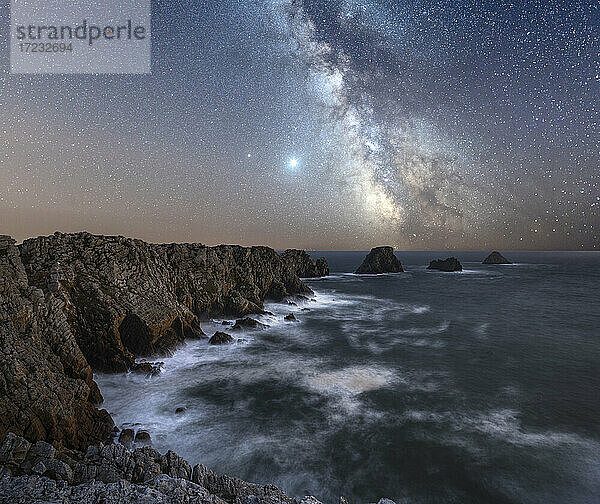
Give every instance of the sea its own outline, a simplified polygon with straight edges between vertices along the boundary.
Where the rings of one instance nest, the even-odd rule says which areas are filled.
[[[173,450],[193,464],[202,463],[216,472],[263,484],[273,483],[291,496],[313,495],[325,503],[337,503],[342,495],[352,504],[373,503],[384,497],[399,503],[600,503],[600,252],[503,252],[513,265],[482,265],[486,252],[396,252],[406,271],[398,274],[353,275],[367,252],[315,252],[310,255],[327,258],[332,273],[328,277],[306,280],[315,297],[265,304],[272,315],[257,316],[269,328],[231,333],[242,340],[231,345],[211,346],[205,340],[189,342],[164,359],[163,373],[151,378],[133,374],[96,375],[107,408],[120,428],[148,429],[158,450]],[[425,269],[430,260],[455,256],[463,263],[463,272],[447,273]],[[226,328],[220,319],[202,324],[207,335]],[[293,312],[297,321],[284,321],[283,316]]]

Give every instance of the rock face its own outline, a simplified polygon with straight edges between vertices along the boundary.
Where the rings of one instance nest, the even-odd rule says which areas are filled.
[[[355,273],[360,274],[370,274],[393,273],[402,272],[404,271],[401,263],[395,256],[392,247],[386,246],[372,248],[371,250]]]
[[[482,264],[512,264],[512,263],[498,252],[494,250],[491,254],[486,257]]]
[[[0,504],[28,504],[34,502],[68,502],[72,504],[108,503],[171,504],[321,504],[313,497],[307,497],[302,500],[291,498],[274,486],[254,484],[226,476],[219,476],[202,465],[191,466],[187,461],[170,451],[163,455],[147,445],[133,450],[119,444],[91,446],[85,452],[72,450],[57,450],[43,441],[32,444],[22,438],[9,433],[0,446]]]
[[[280,255],[281,259],[301,278],[309,278],[320,277],[329,275],[329,269],[327,261],[322,257],[314,261],[306,251],[294,249],[288,249]]]
[[[84,449],[91,443],[96,443],[109,436],[114,424],[107,412],[96,407],[103,399],[93,378],[92,371],[79,347],[68,322],[65,302],[48,291],[30,285],[18,249],[10,237],[0,235],[0,358],[0,439],[11,431],[27,437],[30,441],[44,440],[63,444],[68,447]]]
[[[264,298],[281,299],[288,295],[312,292],[298,277],[314,275],[325,269],[300,251],[288,251],[280,255],[268,247],[217,246],[209,247],[199,244],[150,244],[137,240],[121,237],[98,236],[87,233],[69,234],[56,233],[51,236],[26,240],[20,247],[21,257],[30,285],[56,300],[60,301],[70,329],[88,362],[94,369],[110,372],[127,370],[133,366],[135,357],[166,353],[187,338],[205,337],[199,322],[200,318],[223,315],[241,316],[251,313],[262,313]]]
[[[458,259],[454,257],[450,257],[443,260],[435,260],[431,261],[427,269],[438,270],[446,272],[451,272],[462,271],[462,266]]]

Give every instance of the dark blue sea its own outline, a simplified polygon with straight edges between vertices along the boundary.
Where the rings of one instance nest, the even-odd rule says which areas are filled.
[[[299,300],[295,306],[282,303],[266,305],[274,315],[258,317],[270,328],[238,334],[247,341],[224,347],[211,347],[204,341],[192,341],[165,360],[164,373],[150,380],[135,374],[97,376],[108,409],[119,426],[129,425],[150,430],[154,446],[162,451],[172,449],[192,463],[203,463],[214,470],[255,482],[275,484],[292,496],[314,495],[324,502],[335,503],[342,494],[353,504],[365,504],[386,496],[400,503],[600,503],[600,252],[505,252],[515,265],[484,266],[482,252],[397,252],[407,272],[380,276],[359,276],[352,274],[365,256],[364,252],[313,253],[327,258],[333,274],[326,278],[306,281],[315,292],[315,300]],[[425,270],[430,260],[455,255],[463,263],[463,273],[444,273]],[[223,328],[220,320],[204,324],[207,335]],[[298,322],[284,322],[283,315],[293,312]],[[174,414],[180,405],[187,408],[184,414]]]

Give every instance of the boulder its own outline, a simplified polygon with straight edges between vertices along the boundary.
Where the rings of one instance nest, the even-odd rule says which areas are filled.
[[[433,270],[437,270],[445,272],[451,272],[462,271],[462,266],[458,259],[454,257],[450,257],[443,260],[435,260],[431,261],[427,269]]]
[[[393,273],[403,272],[404,271],[400,261],[396,257],[394,254],[393,247],[384,246],[372,248],[355,273],[360,274],[370,274]]]
[[[297,319],[293,313],[290,313],[284,317],[284,320],[289,321],[297,321]]]
[[[493,251],[492,253],[487,256],[484,260],[482,264],[512,264],[512,263],[498,252],[497,251]]]
[[[213,334],[213,335],[209,340],[209,344],[214,345],[223,345],[233,343],[234,341],[233,337],[225,332],[218,331]]]
[[[176,414],[182,414],[186,412],[187,408],[185,407],[177,407],[175,411]]]
[[[126,428],[121,431],[118,440],[122,445],[129,446],[134,440],[134,433],[133,429],[127,428]]]
[[[143,444],[148,445],[151,443],[151,437],[149,433],[147,431],[143,430],[138,430],[135,436],[135,442],[139,444]]]

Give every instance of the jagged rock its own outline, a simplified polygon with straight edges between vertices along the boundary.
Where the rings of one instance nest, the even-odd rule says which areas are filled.
[[[313,260],[308,253],[302,250],[292,249],[288,249],[280,255],[283,261],[287,263],[296,273],[301,278],[309,278],[320,277],[329,275],[329,269],[327,261],[323,258]]]
[[[95,407],[103,399],[93,378],[92,371],[80,349],[70,327],[63,300],[30,284],[17,247],[11,237],[1,236],[0,244],[0,438],[4,438],[8,432],[15,432],[33,442],[40,440],[61,443],[69,447],[85,449],[90,443],[96,443],[110,436],[113,423],[108,413]]]
[[[57,234],[26,240],[20,247],[21,257],[30,284],[60,302],[68,321],[68,325],[87,361],[95,369],[108,372],[125,371],[134,365],[135,357],[167,353],[187,338],[205,337],[200,327],[199,318],[225,315],[242,316],[263,311],[263,301],[271,292],[283,297],[312,291],[300,280],[298,274],[318,273],[315,262],[315,271],[307,271],[307,262],[302,253],[278,254],[270,248],[230,246],[209,247],[199,244],[152,244],[118,236],[98,236],[87,233]]]
[[[404,271],[401,263],[394,254],[392,247],[386,246],[372,248],[355,273],[360,274],[370,274],[393,273],[403,272]]]
[[[133,429],[127,428],[122,430],[120,434],[118,439],[119,443],[124,444],[122,445],[128,446],[132,444],[134,440],[134,433]]]
[[[237,320],[235,324],[231,330],[254,329],[263,329],[268,327],[268,325],[262,323],[254,319],[249,317],[245,317],[245,318]]]
[[[186,412],[187,408],[185,407],[177,407],[175,411],[176,414],[182,414]]]
[[[150,444],[151,442],[151,437],[149,433],[147,431],[143,430],[138,430],[135,436],[135,442],[141,444]]]
[[[462,271],[462,266],[460,262],[454,257],[450,257],[444,260],[435,260],[431,261],[427,269],[438,270],[448,272]]]
[[[297,319],[293,313],[290,313],[284,317],[284,320],[289,321],[297,321]]]
[[[498,252],[494,251],[488,255],[484,260],[482,264],[512,264],[512,262],[507,259]]]
[[[214,333],[214,335],[209,339],[209,344],[214,345],[223,345],[233,343],[234,340],[232,336],[224,332],[218,331]]]
[[[221,323],[221,325],[225,326],[227,325],[231,325],[234,323],[232,322],[227,320],[223,320]]]
[[[0,446],[0,471],[5,471],[4,461],[12,460],[11,477],[7,471],[0,478],[0,504],[21,504],[59,502],[67,502],[71,504],[88,504],[92,503],[117,504],[135,503],[146,504],[321,504],[313,497],[306,497],[301,500],[288,497],[275,486],[248,483],[236,478],[217,475],[202,465],[191,467],[189,463],[170,450],[164,455],[149,446],[131,450],[119,444],[90,446],[85,454],[75,450],[59,451],[54,458],[41,461],[30,467],[27,463],[14,464],[22,457],[17,454],[19,447],[27,444],[26,440],[10,434]]]

